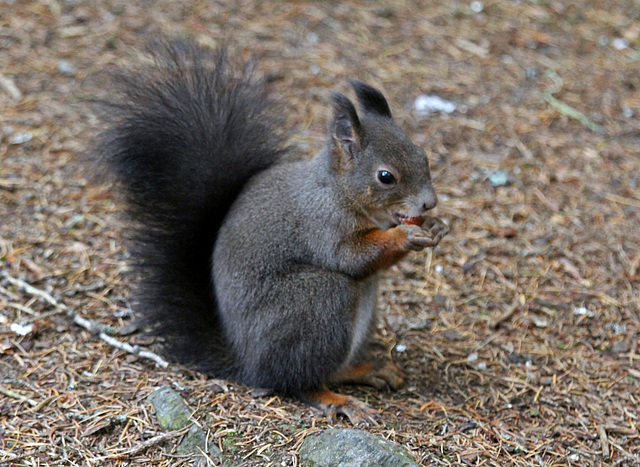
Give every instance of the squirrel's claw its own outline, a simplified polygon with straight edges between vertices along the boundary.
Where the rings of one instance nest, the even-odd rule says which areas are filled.
[[[404,372],[401,367],[394,362],[389,360],[380,368],[374,371],[371,375],[372,378],[383,380],[387,387],[393,390],[398,390],[404,383]]]
[[[433,241],[433,247],[437,246],[441,239],[448,234],[450,230],[448,226],[441,219],[432,217],[427,219],[422,225],[422,229],[430,233],[431,237]]]
[[[352,397],[332,392],[325,388],[319,391],[306,393],[303,398],[312,405],[323,412],[326,417],[329,424],[335,423],[338,415],[343,415],[347,417],[352,425],[371,424],[375,426],[379,426],[377,419],[380,417],[378,411],[370,407],[366,404]]]
[[[406,238],[405,249],[410,250],[419,251],[427,247],[431,247],[436,244],[432,235],[429,231],[425,230],[418,226],[407,224],[409,225],[402,225],[398,227],[406,233]]]
[[[352,397],[348,397],[347,403],[332,408],[334,413],[345,415],[354,426],[365,424],[371,424],[375,426],[379,426],[377,419],[381,418],[378,412],[366,404]],[[333,424],[333,419],[335,416],[331,418],[327,415],[328,422]]]
[[[383,362],[366,362],[350,367],[333,377],[332,381],[336,383],[348,383],[368,385],[381,390],[388,389],[397,390],[404,384],[404,372],[401,367],[392,361],[388,360]]]

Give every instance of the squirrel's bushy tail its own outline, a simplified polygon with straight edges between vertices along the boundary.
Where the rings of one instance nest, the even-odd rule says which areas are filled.
[[[154,44],[149,48],[154,62],[134,72],[122,72],[115,75],[116,94],[104,106],[104,116],[109,127],[98,136],[95,157],[113,173],[126,198],[128,214],[133,224],[130,249],[138,283],[132,292],[134,307],[159,335],[166,336],[166,353],[168,357],[219,377],[234,377],[233,357],[227,353],[218,324],[211,275],[211,258],[218,229],[234,199],[251,176],[275,163],[285,151],[278,113],[263,84],[253,79],[247,66],[233,66],[223,48],[215,51],[202,47],[191,41],[173,41]]]

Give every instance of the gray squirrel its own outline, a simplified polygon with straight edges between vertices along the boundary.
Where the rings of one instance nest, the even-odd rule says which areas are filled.
[[[426,154],[395,123],[384,95],[364,82],[351,80],[360,111],[341,93],[332,93],[333,113],[326,145],[315,157],[303,160],[289,156],[279,106],[269,95],[265,82],[253,78],[248,66],[235,66],[224,49],[212,50],[189,40],[161,41],[150,48],[155,62],[136,72],[120,72],[115,80],[117,90],[105,104],[106,129],[97,138],[94,154],[98,163],[110,170],[125,198],[131,233],[130,256],[138,281],[132,292],[134,309],[155,334],[162,337],[166,357],[207,374],[290,395],[321,409],[331,421],[340,413],[355,423],[374,420],[375,411],[357,399],[330,391],[329,385],[351,382],[396,388],[403,383],[403,372],[395,363],[369,360],[365,351],[375,323],[378,272],[393,265],[409,252],[436,246],[449,229],[442,221],[425,215],[437,202]]]

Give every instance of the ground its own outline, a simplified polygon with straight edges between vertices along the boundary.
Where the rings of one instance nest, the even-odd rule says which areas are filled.
[[[257,59],[257,73],[268,76],[278,96],[287,102],[291,140],[301,153],[314,154],[323,142],[331,89],[348,93],[347,77],[361,78],[383,89],[399,122],[428,153],[440,202],[436,213],[450,224],[451,232],[436,250],[413,254],[385,275],[381,295],[380,349],[407,370],[407,385],[396,393],[350,386],[344,390],[381,411],[381,425],[364,428],[401,444],[423,465],[640,465],[640,355],[637,344],[640,327],[640,8],[634,0],[551,1],[537,0],[350,2],[210,2],[50,0],[1,0],[0,9],[0,465],[188,465],[173,453],[180,434],[168,435],[164,442],[147,441],[163,433],[146,398],[154,388],[169,383],[179,390],[230,463],[242,465],[298,465],[297,450],[304,438],[328,427],[320,413],[289,398],[255,395],[250,388],[174,367],[162,370],[151,361],[118,349],[70,321],[65,310],[103,325],[122,326],[132,321],[127,298],[135,284],[128,275],[119,202],[106,186],[92,182],[81,161],[98,126],[91,103],[102,94],[105,70],[139,63],[144,43],[161,35],[191,35],[207,45],[228,41],[237,54]],[[420,95],[435,95],[457,106],[452,113],[420,114],[413,105]],[[144,343],[139,336],[118,336],[118,341]]]

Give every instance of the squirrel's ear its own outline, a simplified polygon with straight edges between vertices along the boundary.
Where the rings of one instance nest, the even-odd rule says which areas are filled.
[[[383,94],[378,90],[362,81],[351,79],[349,82],[355,91],[361,110],[366,113],[373,113],[384,117],[393,118],[388,104]]]
[[[360,122],[354,106],[347,97],[340,93],[333,93],[332,96],[333,101],[334,113],[331,129],[331,135],[335,144],[340,160],[341,166],[348,166],[355,156],[358,149],[360,148],[362,139]]]

